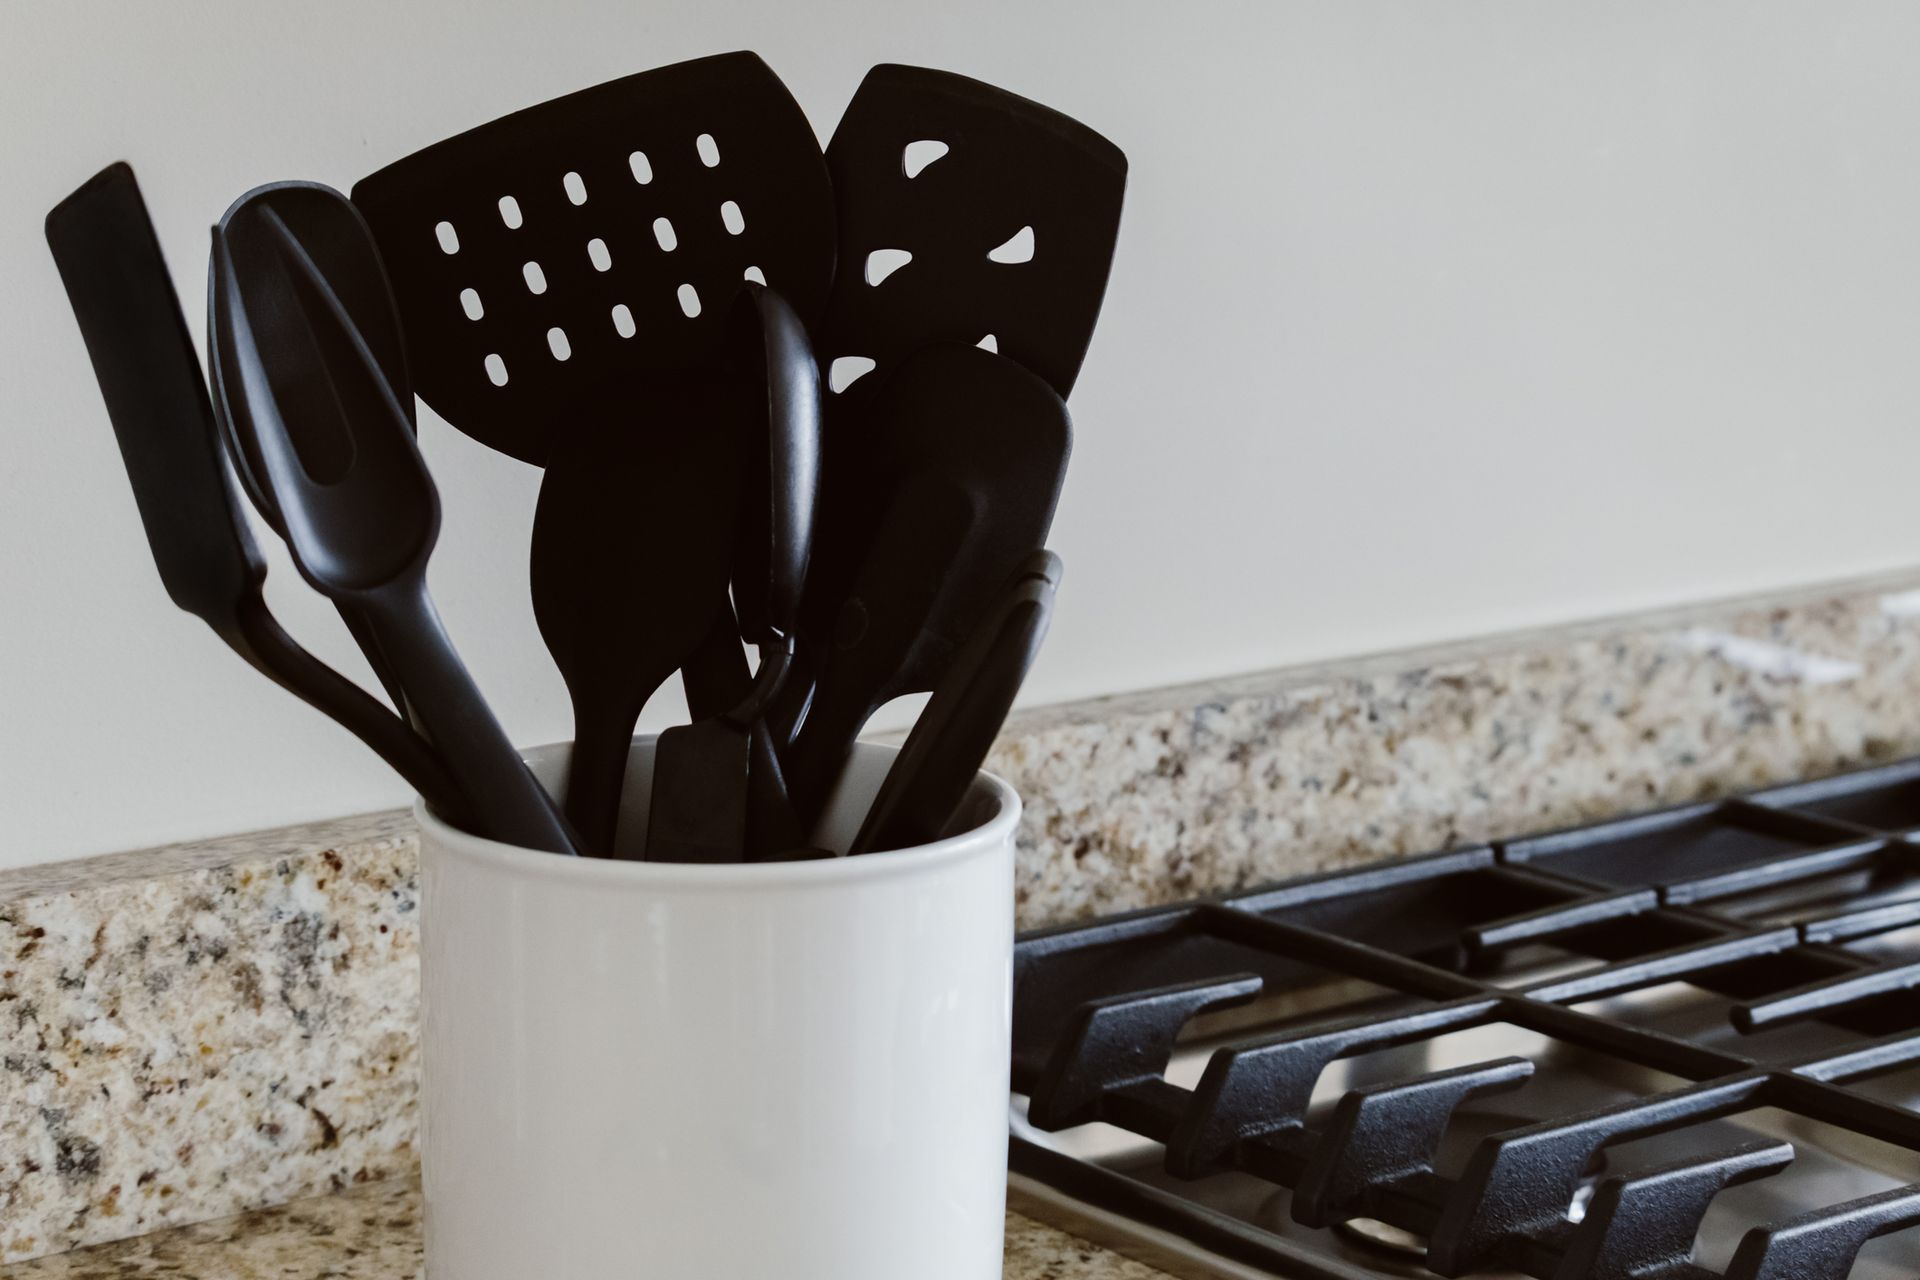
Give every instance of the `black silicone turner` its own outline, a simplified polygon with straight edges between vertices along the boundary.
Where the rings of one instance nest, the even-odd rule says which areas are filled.
[[[875,709],[894,697],[933,689],[1015,570],[1047,537],[1070,451],[1071,425],[1065,404],[1049,384],[1003,356],[956,343],[937,343],[900,364],[873,398],[873,421],[885,425],[866,440],[877,495],[890,495],[817,658],[817,688],[787,764],[791,790],[804,815],[815,816],[859,732]]]
[[[942,678],[887,774],[848,852],[854,854],[916,846],[941,839],[994,741],[1045,638],[1062,569],[1058,556],[1041,550],[1028,558]]]
[[[298,645],[276,622],[260,593],[266,570],[240,511],[196,356],[134,173],[120,162],[97,174],[47,215],[46,234],[91,357],[157,568],[172,602],[201,618],[249,664],[359,737],[450,820],[465,821],[467,800],[429,747],[388,709]]]
[[[1074,384],[1100,311],[1118,232],[1127,170],[1123,154],[1101,135],[1051,108],[963,76],[922,68],[886,64],[871,69],[843,115],[826,152],[837,204],[840,267],[818,345],[830,374],[823,456],[823,509],[801,625],[796,670],[775,710],[775,723],[789,732],[799,718],[884,506],[891,464],[882,441],[891,427],[871,405],[900,361],[934,341],[982,344],[1035,373],[1064,399]],[[849,370],[871,369],[848,384]]]

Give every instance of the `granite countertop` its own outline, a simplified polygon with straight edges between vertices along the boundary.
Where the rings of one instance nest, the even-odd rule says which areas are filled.
[[[417,835],[407,814],[393,811],[0,872],[0,1280],[161,1276],[195,1279],[418,1277],[419,980]],[[1011,720],[990,762],[1025,797],[1014,908],[1022,929],[1060,923],[1761,787],[1920,752],[1920,573],[1888,578],[1033,710]],[[1007,1280],[1147,1280],[1159,1273],[1010,1215]]]
[[[183,1227],[0,1268],[0,1280],[141,1280],[164,1277],[183,1280],[419,1280],[424,1276],[421,1199],[418,1181],[405,1179],[363,1186],[335,1195],[304,1200],[247,1215]],[[1164,1273],[1012,1212],[1008,1214],[1004,1280],[1166,1280]]]

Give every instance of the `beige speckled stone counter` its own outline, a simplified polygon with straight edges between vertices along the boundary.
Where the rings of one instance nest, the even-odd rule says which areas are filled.
[[[419,1280],[426,1276],[422,1253],[422,1208],[417,1182],[397,1180],[232,1218],[0,1268],[4,1280],[140,1280],[163,1277],[194,1280]],[[1016,1214],[1008,1214],[1004,1280],[1166,1280],[1163,1273]]]
[[[1026,927],[1240,888],[1289,875],[1525,833],[1920,752],[1920,574],[1890,579],[1026,712],[1007,727],[990,763],[1025,796],[1015,911]],[[0,1264],[413,1175],[417,1168],[417,842],[407,815],[390,813],[0,873]]]

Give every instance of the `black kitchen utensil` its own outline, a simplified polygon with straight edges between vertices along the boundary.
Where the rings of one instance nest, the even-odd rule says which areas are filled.
[[[784,678],[792,656],[794,626],[808,562],[817,494],[820,416],[819,372],[802,321],[777,293],[749,283],[733,309],[740,357],[734,378],[752,393],[741,422],[743,489],[732,586],[742,638],[757,647],[760,663],[750,694],[727,714],[669,729],[657,740],[645,856],[654,861],[714,862],[739,860],[748,849],[752,736],[763,731],[763,712]],[[767,840],[798,831],[798,821],[789,818],[776,756],[761,767],[775,772],[754,793],[760,803],[759,827]],[[734,424],[715,422],[710,430],[732,429]]]
[[[54,208],[46,220],[46,234],[91,357],[158,571],[173,603],[200,618],[255,668],[359,737],[439,811],[456,822],[468,818],[468,802],[434,752],[393,713],[298,645],[275,621],[261,594],[266,569],[240,512],[194,350],[134,173],[120,162],[106,168]]]
[[[343,195],[317,185],[283,184],[252,192],[230,208],[214,235],[213,340],[232,426],[252,474],[271,492],[294,562],[311,585],[334,600],[348,602],[365,618],[398,675],[410,710],[460,782],[483,835],[551,852],[576,852],[572,835],[507,738],[451,646],[427,592],[425,569],[440,526],[437,493],[417,448],[404,400],[411,394],[381,362],[367,338],[391,323],[381,262],[363,220]]]
[[[1064,398],[1073,387],[1100,310],[1117,236],[1126,178],[1126,157],[1106,138],[1055,110],[967,77],[924,68],[884,64],[869,71],[837,126],[826,153],[835,193],[841,270],[830,299],[822,349],[828,360],[857,356],[877,363],[863,381],[875,386],[900,361],[934,340],[977,343],[991,335],[999,352],[1043,377]]]
[[[822,475],[823,513],[802,617],[795,671],[772,716],[778,729],[795,728],[886,505],[894,467],[882,441],[891,426],[872,404],[900,362],[934,341],[979,343],[1039,375],[1064,399],[1077,377],[1103,298],[1119,226],[1126,176],[1125,156],[1102,136],[1057,111],[966,77],[922,68],[883,64],[870,71],[842,117],[826,152],[837,204],[840,266],[818,346],[830,369]],[[848,384],[850,371],[871,370]]]
[[[350,292],[349,311],[362,320],[364,336],[390,382],[397,387],[409,386],[404,343],[393,304],[380,279],[367,277],[354,260],[342,265],[316,259],[316,266],[344,292]],[[254,473],[251,459],[234,431],[224,389],[225,380],[219,366],[219,344],[208,343],[208,381],[215,419],[227,444],[229,457],[242,487],[264,519],[284,539],[286,535],[283,519],[269,487]],[[381,649],[371,625],[352,601],[335,602],[339,614],[395,709],[406,714],[405,695],[397,673]],[[208,333],[213,330],[213,276],[210,271],[207,301]],[[327,252],[336,242],[323,237],[307,241],[316,252]],[[410,394],[403,399],[409,422],[413,426],[413,403]],[[376,295],[367,292],[374,284],[382,287]]]
[[[549,470],[536,520],[533,589],[543,635],[567,678],[576,713],[575,756],[566,804],[594,850],[609,849],[632,722],[660,682],[680,668],[693,717],[704,720],[737,705],[750,682],[724,584],[697,540],[716,527],[713,493],[726,477],[692,475],[707,444],[631,439],[637,435],[710,430],[716,411],[697,402],[714,389],[729,305],[744,279],[772,285],[808,324],[820,317],[833,272],[833,199],[819,145],[803,112],[765,62],[744,51],[647,71],[529,108],[422,150],[363,179],[352,192],[378,239],[393,279],[421,398],[466,435]],[[659,463],[684,476],[681,493],[645,479]],[[709,584],[712,597],[695,601],[692,584]],[[660,566],[689,550],[690,564]],[[667,607],[699,616],[665,618]]]
[[[710,359],[722,343],[728,307],[744,277],[771,285],[809,323],[820,314],[832,278],[834,237],[832,196],[819,146],[803,112],[773,71],[753,53],[737,51],[639,73],[525,109],[426,148],[360,180],[352,194],[380,245],[405,325],[416,388],[423,400],[464,434],[539,466],[563,437],[601,422],[631,427],[645,412],[646,375],[673,376]]]
[[[1031,556],[940,681],[885,778],[848,853],[855,854],[917,846],[941,839],[992,745],[1045,638],[1061,573],[1061,561],[1052,552],[1040,551]]]
[[[816,631],[825,652],[817,652],[817,688],[788,758],[788,781],[802,815],[813,821],[862,726],[877,707],[902,694],[930,691],[939,683],[960,644],[974,631],[1011,575],[1047,535],[1070,451],[1071,423],[1062,399],[1046,382],[1003,356],[962,344],[938,343],[901,363],[872,401],[871,430],[863,440],[878,501],[886,501],[831,630]]]
[[[737,509],[741,439],[731,425],[752,411],[750,390],[717,377],[660,384],[651,395],[644,419],[571,434],[552,457],[536,511],[531,552],[533,605],[541,633],[572,694],[575,734],[565,804],[590,853],[607,856],[615,851],[620,794],[633,727],[647,700],[711,632],[716,603],[726,601]]]

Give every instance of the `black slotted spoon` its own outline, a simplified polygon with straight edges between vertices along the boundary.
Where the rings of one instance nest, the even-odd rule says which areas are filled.
[[[379,258],[358,212],[338,192],[302,183],[264,188],[235,202],[214,235],[213,328],[232,424],[254,475],[271,494],[295,564],[311,586],[363,616],[402,683],[407,707],[458,779],[485,836],[551,852],[577,853],[575,839],[500,727],[450,644],[426,589],[426,566],[440,527],[437,492],[419,454],[404,402],[408,394],[377,358],[352,310],[357,303],[385,304],[378,288],[338,291],[315,260],[354,264],[358,274],[382,280]]]
[[[529,108],[429,147],[359,181],[352,195],[371,223],[391,272],[421,398],[459,430],[514,457],[548,468],[534,534],[533,591],[541,632],[567,680],[577,719],[567,807],[593,853],[612,849],[623,766],[635,717],[661,681],[680,669],[695,719],[719,715],[737,703],[750,682],[726,591],[728,574],[713,572],[709,549],[729,560],[729,533],[715,517],[734,491],[738,460],[713,447],[701,473],[693,444],[647,437],[726,430],[752,409],[733,402],[719,375],[727,311],[745,280],[769,284],[809,325],[820,318],[833,272],[833,198],[820,148],[800,107],[757,55],[736,52],[644,72]],[[683,480],[672,493],[642,483],[667,457]],[[662,501],[685,518],[645,514]]]
[[[305,241],[316,256],[316,266],[342,296],[348,311],[359,319],[361,332],[389,382],[398,387],[409,386],[406,355],[397,312],[381,276],[359,260],[366,246],[318,234]],[[256,509],[284,540],[285,522],[269,487],[260,480],[244,440],[234,430],[217,343],[208,343],[208,383],[215,419],[219,424],[236,475]],[[403,686],[367,618],[349,601],[336,602],[337,611],[395,709],[405,714],[407,710]],[[297,224],[311,206],[298,199],[284,200],[282,213]],[[214,277],[210,271],[207,301],[208,332],[213,333]],[[412,396],[402,397],[410,426],[414,425]],[[293,189],[314,184],[292,182],[256,190]]]

